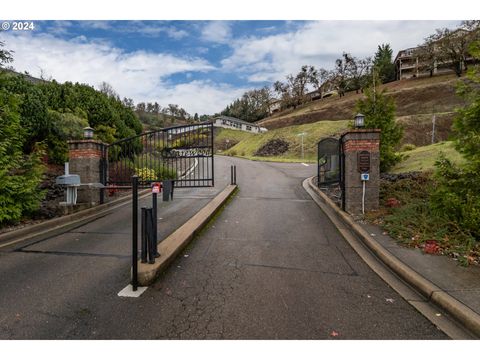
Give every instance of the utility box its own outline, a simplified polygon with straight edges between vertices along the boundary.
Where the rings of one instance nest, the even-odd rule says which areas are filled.
[[[163,198],[162,196],[163,201],[170,201],[172,198],[173,200],[173,193],[174,181],[172,180],[164,180],[163,183]]]

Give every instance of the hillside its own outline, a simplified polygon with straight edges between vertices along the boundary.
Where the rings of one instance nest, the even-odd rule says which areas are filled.
[[[262,134],[254,134],[236,130],[224,129],[216,129],[215,140],[215,149],[218,154],[243,157],[254,160],[286,162],[317,162],[317,144],[320,139],[331,136],[337,136],[348,129],[349,121],[343,120],[337,121],[320,121],[312,124],[296,125],[273,130]],[[463,157],[455,150],[451,141],[444,141],[424,146],[416,147],[411,150],[400,152],[405,158],[390,171],[396,173],[433,170],[435,162],[441,153],[458,165],[464,161]],[[259,156],[255,154],[264,146],[276,138],[288,143],[288,150],[279,156]],[[304,140],[304,158],[301,157],[301,140],[300,133],[305,133]]]
[[[321,138],[338,135],[347,130],[349,121],[344,120],[342,121],[322,121],[314,123],[301,125],[297,125],[276,129],[260,134],[253,134],[236,130],[221,129],[217,134],[215,138],[215,146],[218,153],[227,155],[245,157],[255,160],[286,161],[316,161],[317,157],[317,143]],[[257,151],[270,141],[275,139],[280,139],[288,143],[288,150],[281,155],[268,157],[260,156],[255,155]],[[300,133],[305,133],[304,140],[304,159],[301,158],[301,138]],[[224,146],[228,138],[230,146],[233,142],[235,145],[226,151]]]
[[[463,156],[455,150],[451,141],[446,141],[416,148],[412,150],[403,152],[400,154],[404,155],[404,160],[394,167],[391,172],[396,173],[400,173],[414,171],[426,171],[434,169],[436,160],[438,160],[440,153],[442,153],[455,164],[461,164],[464,160]]]
[[[380,86],[379,90],[385,89],[387,94],[393,96],[397,109],[397,119],[405,125],[404,143],[412,143],[418,146],[427,145],[431,140],[431,123],[433,114],[436,113],[436,139],[440,141],[447,140],[454,114],[455,108],[464,105],[464,101],[455,94],[455,85],[459,79],[454,75],[445,75],[429,78],[425,78],[397,81]],[[256,123],[270,130],[288,126],[312,123],[322,120],[352,120],[356,112],[355,108],[356,102],[364,95],[351,92],[342,98],[334,97],[317,100],[301,106],[294,110],[290,109],[260,121]]]

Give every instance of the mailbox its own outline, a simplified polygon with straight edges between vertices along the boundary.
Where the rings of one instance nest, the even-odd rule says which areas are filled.
[[[57,177],[56,180],[56,184],[59,185],[72,186],[76,186],[80,185],[80,176],[75,174],[68,174],[66,175],[62,175]]]

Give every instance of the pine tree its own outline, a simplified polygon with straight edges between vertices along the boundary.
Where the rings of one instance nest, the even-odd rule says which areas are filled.
[[[380,79],[382,83],[387,83],[395,80],[395,66],[393,62],[392,63],[392,58],[393,52],[389,44],[383,44],[378,46],[378,49],[374,57],[374,64],[379,74]]]
[[[369,87],[365,91],[365,98],[357,101],[357,110],[361,113],[365,115],[365,128],[381,129],[380,152],[380,170],[384,173],[401,160],[400,156],[395,153],[395,148],[399,143],[403,135],[403,129],[395,120],[395,106],[393,98],[385,94],[385,90],[378,92]]]

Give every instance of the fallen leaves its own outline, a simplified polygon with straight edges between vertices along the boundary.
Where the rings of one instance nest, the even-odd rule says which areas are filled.
[[[436,240],[427,240],[425,243],[424,248],[424,252],[428,254],[435,254],[439,252],[440,248]]]

